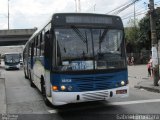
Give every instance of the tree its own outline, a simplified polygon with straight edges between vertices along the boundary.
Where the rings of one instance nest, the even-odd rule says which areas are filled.
[[[151,35],[150,24],[149,13],[150,15],[149,11],[148,14],[147,14],[139,21],[140,33],[140,40],[143,44],[143,45],[146,49],[147,50],[151,50]],[[158,9],[155,9],[154,14],[154,16],[156,20],[156,28],[157,36],[157,40],[160,40],[160,8],[156,8]]]
[[[151,50],[151,36],[150,23],[149,16],[147,15],[141,19],[139,23],[140,29],[140,40],[143,45],[143,47],[147,50]]]
[[[126,48],[128,53],[134,52],[138,52],[139,50],[139,30],[138,21],[136,20],[135,22],[132,18],[128,23],[129,27],[125,28],[125,37],[127,44]]]

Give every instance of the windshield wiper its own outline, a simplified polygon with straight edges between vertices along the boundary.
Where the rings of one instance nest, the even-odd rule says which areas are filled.
[[[99,38],[99,51],[101,54],[101,44],[105,38],[106,35],[108,31],[108,29],[105,29],[101,35],[101,31],[100,29]]]
[[[76,26],[72,26],[72,28],[74,31],[85,44],[86,42],[87,54],[88,52],[88,43],[87,34],[85,30],[85,34],[84,36],[82,32],[80,32],[80,31]]]
[[[108,31],[108,29],[105,29],[102,34],[101,36],[100,34],[99,40],[100,45],[101,43],[104,39]],[[101,35],[101,32],[100,33]]]
[[[79,30],[76,26],[72,26],[72,28],[75,32],[80,38],[84,43],[87,43],[87,39],[86,38]]]

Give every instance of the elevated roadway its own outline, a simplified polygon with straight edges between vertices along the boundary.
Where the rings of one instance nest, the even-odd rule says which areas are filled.
[[[0,46],[4,46],[19,45],[24,45],[32,34],[36,31],[36,28],[32,28],[34,29],[16,29],[4,30],[0,30]]]

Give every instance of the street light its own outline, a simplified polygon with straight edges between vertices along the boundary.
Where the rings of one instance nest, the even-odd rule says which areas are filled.
[[[75,0],[75,10],[77,13],[77,0]]]
[[[94,11],[95,13],[96,4],[94,4]]]
[[[81,1],[80,0],[76,1],[78,0],[75,0],[75,4],[76,12],[81,12]]]
[[[8,31],[9,29],[9,0],[8,1]]]

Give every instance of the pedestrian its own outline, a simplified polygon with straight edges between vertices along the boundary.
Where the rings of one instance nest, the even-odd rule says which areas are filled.
[[[151,57],[147,64],[148,76],[150,76],[151,78],[152,74],[152,60]]]
[[[131,65],[131,57],[128,57],[127,60],[128,65]]]
[[[131,65],[134,65],[134,57],[132,55],[131,60]]]

